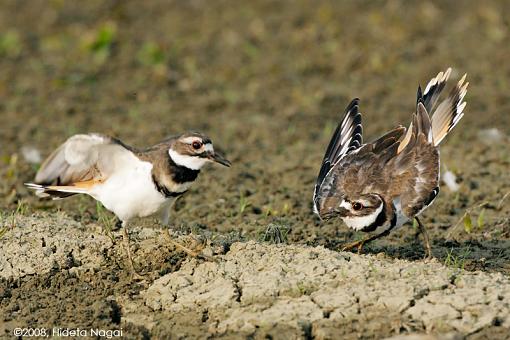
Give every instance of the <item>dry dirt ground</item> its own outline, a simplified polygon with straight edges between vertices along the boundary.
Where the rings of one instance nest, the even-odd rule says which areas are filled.
[[[403,333],[427,333],[476,338],[507,336],[510,325],[510,280],[502,273],[469,272],[457,267],[446,267],[437,261],[411,261],[394,259],[383,254],[362,256],[329,250],[321,246],[271,245],[253,241],[239,242],[219,237],[206,243],[202,251],[209,259],[184,258],[166,242],[160,229],[136,227],[132,232],[136,268],[142,268],[146,279],[136,283],[127,276],[119,232],[106,236],[99,225],[84,226],[62,213],[16,218],[14,227],[4,238],[0,248],[4,255],[0,259],[0,286],[2,318],[1,334],[8,335],[18,326],[88,328],[121,329],[126,337],[183,338],[197,337],[294,339],[299,338],[331,339],[344,338],[381,338]],[[179,236],[178,240],[183,243],[193,239],[189,236]]]
[[[124,335],[133,338],[201,337],[310,338],[378,338],[419,333],[441,334],[450,338],[506,338],[508,333],[510,253],[510,30],[508,1],[477,2],[393,1],[384,4],[367,1],[85,1],[11,1],[1,2],[0,17],[0,336],[11,337],[14,326],[123,328]],[[313,186],[326,145],[348,101],[360,96],[366,141],[399,124],[408,125],[415,101],[416,86],[452,65],[452,81],[468,73],[469,87],[465,117],[441,147],[442,164],[456,176],[457,192],[443,185],[440,195],[422,218],[433,240],[434,261],[424,262],[421,240],[413,226],[407,226],[366,247],[364,255],[337,252],[340,245],[364,236],[350,231],[339,220],[321,224],[310,209]],[[127,269],[119,231],[111,215],[87,197],[75,197],[57,202],[38,200],[22,185],[33,178],[41,159],[70,135],[82,132],[100,132],[115,136],[132,145],[143,147],[186,130],[204,131],[234,164],[232,168],[207,167],[189,193],[176,203],[172,221],[174,236],[192,247],[200,246],[213,260],[190,259],[161,238],[161,226],[150,218],[136,222],[130,231],[136,267],[146,276],[145,282],[133,282]],[[275,235],[264,233],[268,227],[281,230],[283,245],[274,245]]]

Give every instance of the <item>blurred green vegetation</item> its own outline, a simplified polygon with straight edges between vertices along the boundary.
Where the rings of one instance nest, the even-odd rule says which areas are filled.
[[[0,57],[16,58],[21,55],[22,49],[22,43],[20,39],[19,33],[15,30],[10,29],[0,35]]]
[[[94,61],[99,64],[106,62],[113,52],[113,48],[115,41],[117,33],[117,25],[113,22],[106,22],[93,31],[87,33],[83,39],[83,43],[85,47],[93,56]]]

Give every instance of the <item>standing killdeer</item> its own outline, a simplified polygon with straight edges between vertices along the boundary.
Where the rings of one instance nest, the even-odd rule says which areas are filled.
[[[127,231],[127,223],[135,217],[144,217],[160,213],[164,224],[169,224],[169,209],[175,198],[185,193],[196,179],[202,167],[208,162],[215,162],[228,167],[231,163],[213,150],[213,144],[209,138],[199,133],[186,133],[179,136],[170,138],[156,145],[143,150],[135,149],[114,138],[98,134],[81,134],[72,136],[45,160],[36,175],[35,182],[25,184],[30,188],[36,190],[36,194],[41,197],[49,196],[58,199],[77,194],[86,194],[101,202],[106,208],[114,213],[122,222],[129,261],[131,268],[135,273],[129,249],[129,241]]]
[[[439,191],[439,180],[440,164],[438,147],[443,138],[450,132],[463,116],[463,110],[466,104],[463,100],[468,86],[464,76],[451,91],[448,97],[435,108],[438,98],[446,83],[451,72],[450,67],[445,73],[441,72],[429,82],[424,92],[418,87],[416,112],[408,129],[402,126],[397,127],[371,143],[362,144],[362,123],[361,114],[358,110],[359,100],[354,98],[348,106],[343,119],[336,129],[325,154],[315,187],[313,202],[314,212],[324,219],[340,217],[348,227],[362,232],[379,232],[362,240],[346,245],[343,250],[358,247],[359,252],[364,244],[387,234],[393,229],[415,218],[424,236],[427,255],[431,257],[431,249],[429,239],[425,229],[417,217],[422,212],[433,202]],[[431,119],[428,113],[434,111]]]

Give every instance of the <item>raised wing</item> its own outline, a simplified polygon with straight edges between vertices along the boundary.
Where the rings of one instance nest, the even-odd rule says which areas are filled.
[[[104,135],[96,134],[79,134],[71,137],[54,151],[43,163],[36,175],[34,184],[26,184],[31,188],[36,190],[37,194],[44,196],[51,195],[59,191],[65,192],[69,194],[60,194],[56,196],[63,197],[68,196],[73,193],[85,192],[96,184],[101,182],[108,178],[116,168],[123,164],[134,156],[131,150],[121,142],[113,138]]]
[[[329,144],[324,157],[322,163],[316,183],[314,191],[314,211],[318,214],[317,199],[317,194],[324,179],[334,165],[343,157],[350,152],[359,148],[362,144],[362,119],[361,114],[359,111],[359,99],[355,98],[350,103],[345,110],[345,114],[343,119],[336,129]]]

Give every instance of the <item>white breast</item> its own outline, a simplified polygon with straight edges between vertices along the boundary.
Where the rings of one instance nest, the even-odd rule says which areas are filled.
[[[89,194],[102,203],[106,208],[114,213],[124,222],[136,217],[144,217],[152,215],[159,211],[164,206],[168,199],[158,192],[152,180],[152,163],[142,161],[133,155],[133,157],[124,163],[122,167],[105,181],[102,185],[96,186]]]
[[[382,203],[374,212],[368,215],[362,216],[344,217],[342,218],[345,224],[350,228],[358,231],[364,229],[364,228],[369,226],[375,222],[378,216],[381,212],[383,208],[383,207]],[[341,206],[345,203],[347,207],[347,202],[342,202]],[[350,210],[350,205],[349,208]]]

